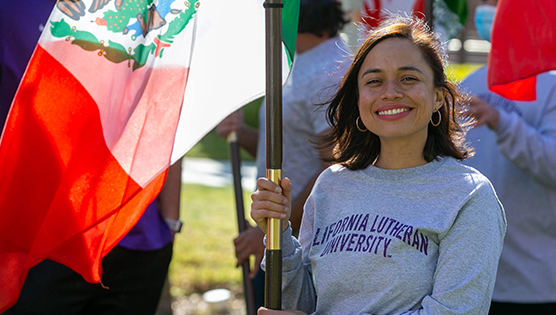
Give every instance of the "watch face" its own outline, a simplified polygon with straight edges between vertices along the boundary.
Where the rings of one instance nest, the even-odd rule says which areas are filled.
[[[183,224],[180,220],[177,220],[165,219],[166,222],[171,231],[178,233],[180,232]]]
[[[175,229],[174,227],[174,232],[179,233],[181,230],[183,223],[181,221],[177,221],[176,224]]]

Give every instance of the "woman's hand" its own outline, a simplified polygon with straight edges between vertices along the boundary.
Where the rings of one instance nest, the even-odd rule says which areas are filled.
[[[258,310],[257,314],[260,315],[288,315],[286,314],[295,315],[306,315],[306,313],[299,311],[279,310],[273,310],[262,307]]]
[[[266,178],[259,178],[257,181],[257,185],[258,189],[251,196],[252,200],[251,209],[251,216],[263,232],[266,233],[267,229],[267,218],[282,219],[282,230],[284,231],[288,228],[288,223],[291,213],[291,192],[292,186],[290,181],[288,178],[284,178],[281,182],[281,187]]]

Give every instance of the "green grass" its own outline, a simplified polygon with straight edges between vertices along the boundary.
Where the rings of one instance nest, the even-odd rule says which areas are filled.
[[[234,251],[233,240],[238,233],[233,186],[218,188],[189,184],[183,184],[181,199],[181,219],[184,223],[181,233],[176,235],[174,246],[174,253],[169,272],[171,288],[171,293],[175,298],[193,293],[201,293],[214,288],[226,288],[236,292],[241,291],[242,274],[241,269],[235,267],[236,261]],[[249,193],[245,192],[244,201],[250,200]],[[249,210],[247,201],[244,209]],[[245,218],[249,218],[248,213]]]
[[[460,82],[471,73],[484,65],[480,64],[450,64],[447,70],[447,73],[449,80],[459,83]]]

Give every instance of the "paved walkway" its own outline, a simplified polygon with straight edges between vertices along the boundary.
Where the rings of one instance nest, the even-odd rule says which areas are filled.
[[[182,183],[192,183],[215,187],[222,187],[233,184],[233,179],[230,161],[222,160],[216,160],[201,158],[183,157],[182,174]],[[254,191],[256,186],[256,168],[254,162],[250,162],[242,161],[241,173],[242,175],[242,189],[249,191]]]

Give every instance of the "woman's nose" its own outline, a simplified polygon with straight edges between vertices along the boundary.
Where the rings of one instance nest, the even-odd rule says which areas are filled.
[[[384,83],[381,98],[385,100],[392,100],[397,99],[402,97],[402,95],[400,87],[398,82],[394,80],[389,80]]]

